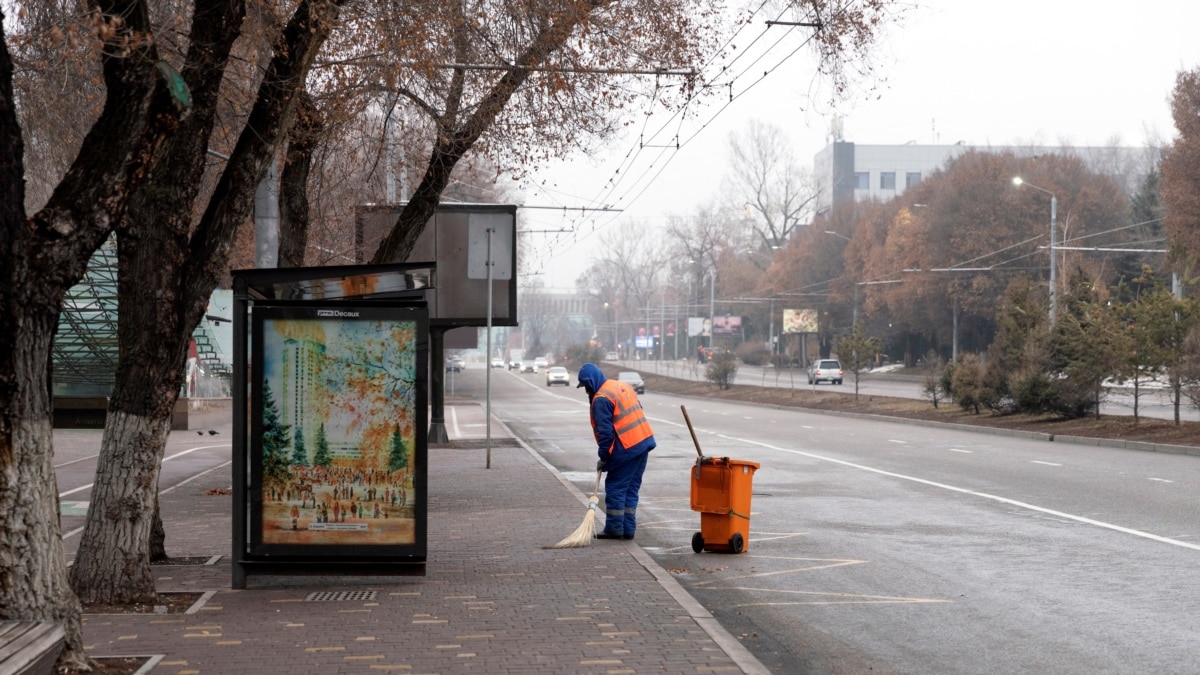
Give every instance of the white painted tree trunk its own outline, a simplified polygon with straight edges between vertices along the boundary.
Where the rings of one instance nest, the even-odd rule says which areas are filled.
[[[72,583],[82,602],[151,603],[157,599],[148,553],[159,479],[162,454],[170,429],[170,417],[161,420],[109,409],[83,540],[70,576]]]
[[[53,463],[52,420],[47,371],[43,368],[49,359],[50,336],[49,323],[26,315],[25,326],[37,339],[16,341],[13,357],[17,386],[11,399],[4,401],[0,431],[8,431],[0,441],[0,523],[0,619],[53,621],[64,628],[67,645],[59,661],[60,665],[81,666],[85,661],[82,640],[81,610],[68,581],[60,524],[59,501]]]

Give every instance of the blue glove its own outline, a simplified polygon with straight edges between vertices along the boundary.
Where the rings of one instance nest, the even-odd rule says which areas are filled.
[[[608,462],[603,460],[599,460],[596,465],[596,470],[599,472],[603,472],[607,470]]]

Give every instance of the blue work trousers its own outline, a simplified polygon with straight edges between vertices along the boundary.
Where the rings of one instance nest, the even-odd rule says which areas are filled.
[[[643,474],[647,465],[649,451],[635,458],[610,464],[607,473],[605,483],[605,511],[606,517],[604,533],[632,538],[636,529],[636,513]]]

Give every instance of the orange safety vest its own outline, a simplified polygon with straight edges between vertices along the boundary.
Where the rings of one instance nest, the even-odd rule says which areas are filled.
[[[609,400],[614,405],[613,422],[614,430],[623,447],[629,449],[653,435],[652,431],[634,390],[630,385],[609,378],[595,394]],[[594,434],[598,440],[594,415],[591,419]],[[608,451],[611,456],[614,448],[610,446]]]

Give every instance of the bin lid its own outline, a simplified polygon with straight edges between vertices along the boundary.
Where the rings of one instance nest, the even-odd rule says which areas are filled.
[[[756,462],[745,460],[735,459],[727,457],[714,457],[704,456],[697,461],[702,464],[723,464],[729,466],[748,466],[755,470],[760,469],[760,464]]]

